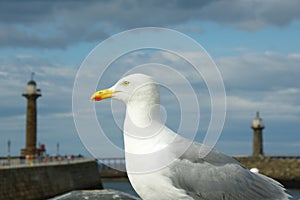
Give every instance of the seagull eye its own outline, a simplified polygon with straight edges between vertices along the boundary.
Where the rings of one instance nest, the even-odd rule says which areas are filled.
[[[123,80],[122,85],[126,86],[129,85],[130,82],[128,81],[124,81]]]

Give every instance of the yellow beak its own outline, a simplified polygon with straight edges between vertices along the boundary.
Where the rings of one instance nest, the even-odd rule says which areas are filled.
[[[101,101],[102,99],[111,98],[115,92],[116,91],[113,91],[109,89],[102,89],[104,90],[100,90],[96,92],[91,96],[91,100],[96,101]]]

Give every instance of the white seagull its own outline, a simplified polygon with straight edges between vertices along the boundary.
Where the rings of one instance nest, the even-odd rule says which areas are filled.
[[[126,115],[124,125],[124,139],[126,166],[129,179],[132,185],[141,198],[147,200],[177,200],[181,199],[188,200],[190,199],[203,200],[280,200],[289,199],[289,195],[285,193],[285,190],[281,184],[274,180],[261,174],[251,172],[231,157],[200,143],[194,142],[182,137],[164,125],[160,117],[159,103],[160,103],[159,87],[150,76],[142,74],[133,74],[120,79],[115,85],[110,88],[98,91],[93,94],[91,99],[97,101],[108,98],[113,98],[123,101],[126,105]],[[201,150],[210,151],[205,157],[201,156]]]

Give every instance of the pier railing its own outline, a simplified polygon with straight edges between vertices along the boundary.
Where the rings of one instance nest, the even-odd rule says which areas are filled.
[[[104,158],[98,159],[98,163],[100,176],[102,180],[106,180],[119,179],[127,179],[126,167],[125,166],[125,158],[121,157],[116,157],[118,158]]]
[[[78,163],[90,161],[95,160],[94,158],[81,157],[73,157],[57,156],[55,157],[39,157],[27,159],[25,158],[8,158],[10,159],[5,158],[1,158],[0,161],[0,169],[3,168],[11,168],[29,166],[33,166],[52,165],[60,165],[65,164]]]
[[[125,171],[125,158],[123,157],[118,157],[114,158],[102,158],[98,159],[99,167],[99,169],[103,171],[103,170],[107,170],[114,169]]]

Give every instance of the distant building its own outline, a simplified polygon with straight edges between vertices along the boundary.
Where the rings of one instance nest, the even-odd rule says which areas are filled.
[[[263,123],[262,124],[262,120],[259,116],[259,111],[258,113],[257,111],[256,116],[253,120],[251,127],[253,130],[253,152],[252,156],[262,156],[264,155],[263,150],[263,137],[262,135],[263,131],[262,131],[265,127]]]
[[[26,125],[26,144],[25,148],[21,150],[21,156],[32,155],[38,155],[40,150],[36,148],[37,134],[37,114],[36,101],[41,95],[41,90],[36,88],[36,83],[33,79],[33,75],[32,73],[31,79],[27,84],[27,90],[21,95],[24,96],[27,100],[27,104]]]

